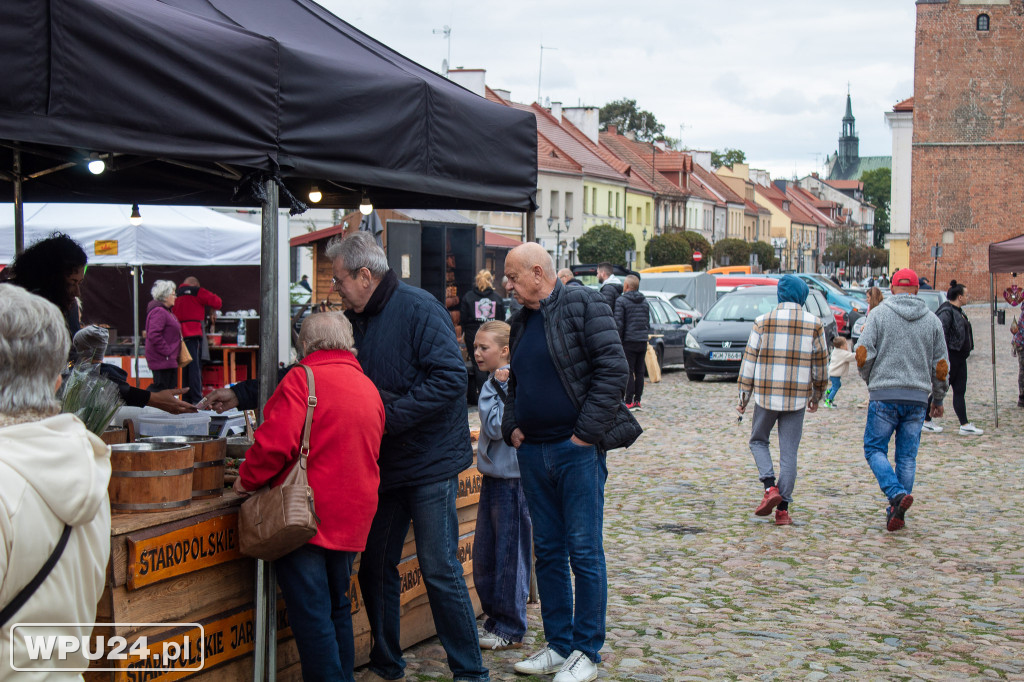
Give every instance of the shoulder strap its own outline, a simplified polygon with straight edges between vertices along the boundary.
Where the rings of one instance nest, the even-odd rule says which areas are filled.
[[[305,467],[304,459],[308,456],[311,425],[314,409],[317,403],[314,376],[311,368],[306,365],[301,365],[306,372],[308,385],[307,411],[305,421],[300,452],[300,464]]]
[[[51,571],[61,556],[67,544],[72,529],[70,525],[65,524],[62,534],[52,553],[38,572],[33,578],[0,613],[0,627],[7,623],[16,612],[21,609],[42,583]]]
[[[507,395],[505,391],[501,386],[499,382],[492,376],[489,380],[494,389],[501,400],[504,404],[507,400]]]

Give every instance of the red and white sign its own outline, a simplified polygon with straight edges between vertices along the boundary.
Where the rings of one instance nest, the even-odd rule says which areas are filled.
[[[698,251],[694,251],[692,255],[692,258],[694,262],[698,262],[702,260],[702,253]]]

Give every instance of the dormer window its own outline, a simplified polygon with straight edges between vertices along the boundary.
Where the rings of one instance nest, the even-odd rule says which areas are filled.
[[[990,25],[990,19],[989,15],[983,13],[978,15],[976,22],[976,27],[978,31],[989,31]]]

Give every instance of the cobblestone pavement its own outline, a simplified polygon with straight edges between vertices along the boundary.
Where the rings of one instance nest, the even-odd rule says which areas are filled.
[[[949,399],[942,434],[923,434],[912,507],[904,531],[885,531],[884,500],[863,456],[862,439],[866,410],[855,407],[867,394],[859,377],[849,376],[837,398],[840,408],[806,416],[790,527],[779,527],[752,513],[762,494],[748,446],[750,419],[736,425],[736,382],[719,378],[691,384],[680,369],[668,369],[661,384],[647,384],[639,419],[647,431],[634,447],[610,453],[604,538],[610,579],[606,637],[600,680],[889,680],[1024,679],[1024,476],[1020,437],[1024,411],[1016,406],[1016,359],[1010,355],[1008,326],[996,327],[1001,428],[993,429],[990,339],[985,308],[969,308],[978,346],[969,361],[968,413],[974,423],[987,431],[983,436],[959,436]],[[534,679],[515,675],[512,664],[544,643],[539,607],[531,605],[525,650],[483,653],[494,680]],[[448,671],[436,638],[407,651],[409,679],[444,679]]]

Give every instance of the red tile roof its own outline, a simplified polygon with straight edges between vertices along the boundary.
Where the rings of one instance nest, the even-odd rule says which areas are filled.
[[[659,150],[653,151],[650,144],[635,141],[613,132],[606,131],[599,134],[602,145],[619,158],[628,162],[634,174],[640,176],[646,184],[659,194],[681,201],[687,196],[686,192],[666,178],[652,166],[652,154],[655,159],[666,152]]]
[[[571,172],[580,173],[583,167],[538,130],[538,170],[545,170]],[[510,102],[501,97],[492,89],[485,85],[485,98],[490,101],[508,106],[513,106]]]
[[[815,220],[809,215],[800,209],[799,205],[794,202],[776,186],[766,186],[755,183],[755,191],[760,194],[768,200],[792,220],[792,221],[807,225],[817,224]],[[783,202],[789,202],[789,210],[783,208]]]
[[[697,164],[693,164],[693,173],[700,181],[704,185],[716,195],[722,203],[744,204],[745,200],[735,192],[713,172],[708,170]]]
[[[579,141],[554,118],[549,112],[539,105],[528,105],[517,103],[508,103],[512,107],[522,111],[528,111],[534,114],[537,120],[538,132],[559,148],[570,158],[580,165],[584,174],[601,179],[627,183],[627,177],[604,161],[598,153]]]
[[[910,98],[898,103],[893,107],[893,111],[900,112],[913,111],[914,107],[914,98],[910,96]]]
[[[839,190],[863,190],[863,182],[856,180],[822,180],[827,184],[832,187]]]
[[[523,242],[506,236],[488,231],[485,230],[485,246],[489,247],[506,248],[514,248],[522,244]]]

